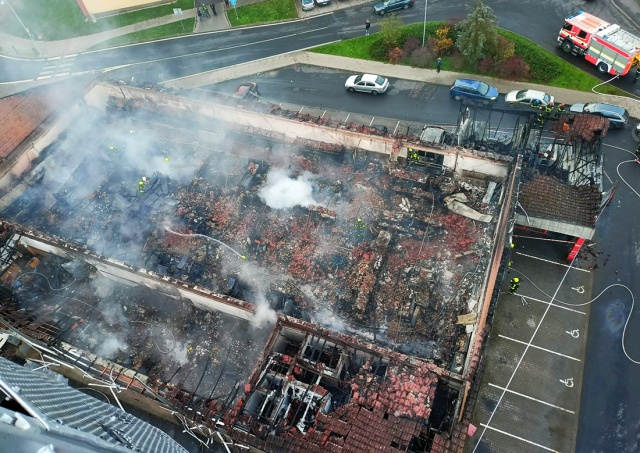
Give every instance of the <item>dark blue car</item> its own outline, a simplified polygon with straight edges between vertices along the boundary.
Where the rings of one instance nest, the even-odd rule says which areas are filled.
[[[485,105],[496,101],[499,94],[497,88],[480,81],[472,79],[457,79],[451,87],[450,92],[451,97],[458,101],[465,97],[470,99],[482,101]]]

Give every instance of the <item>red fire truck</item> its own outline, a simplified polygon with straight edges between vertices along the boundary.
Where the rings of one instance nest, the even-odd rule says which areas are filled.
[[[640,38],[624,30],[618,25],[609,23],[604,20],[583,11],[579,12],[566,18],[558,37],[558,43],[565,52],[583,56],[586,60],[595,65],[600,72],[623,76],[627,74],[632,67],[640,65]]]

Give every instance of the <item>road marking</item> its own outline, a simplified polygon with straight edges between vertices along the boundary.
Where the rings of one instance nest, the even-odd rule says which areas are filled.
[[[575,412],[571,410],[558,406],[536,398],[515,391],[490,383],[488,385],[496,388],[516,395],[551,407],[567,412],[571,414],[575,415]]]
[[[581,362],[581,360],[555,351],[538,346],[531,344],[531,347],[534,348],[550,353],[563,357],[579,362]],[[499,334],[498,336],[501,338],[509,340],[520,344],[526,345],[529,343],[509,337]]]
[[[558,453],[562,453],[557,450],[552,449],[542,445],[507,432],[482,423],[480,425],[485,428],[513,438],[535,446],[551,452]]]
[[[69,75],[71,71],[70,70],[75,63],[76,54],[72,54],[70,55],[66,55],[59,57],[55,57],[49,58],[43,67],[37,79],[38,80],[49,78],[60,77]]]
[[[323,27],[305,31],[298,33],[294,33],[277,37],[262,40],[233,46],[224,47],[186,54],[150,60],[143,61],[99,69],[102,71],[106,71],[139,65],[153,63],[200,55],[202,55],[241,48],[258,44],[280,40],[315,32],[328,29],[330,27]],[[219,68],[216,70],[223,69],[224,68]],[[275,55],[270,58],[280,55]]]
[[[519,255],[530,258],[557,265],[569,268],[570,267],[574,270],[590,273],[590,271],[588,270],[578,268],[561,263],[556,262],[549,260],[526,254],[520,252],[516,252],[517,255]]]
[[[569,307],[562,304],[557,303],[552,306],[562,309],[576,313],[581,314],[586,316],[586,312],[583,312]],[[517,295],[531,300],[549,305],[550,303],[546,301],[528,296],[524,296],[520,294]]]

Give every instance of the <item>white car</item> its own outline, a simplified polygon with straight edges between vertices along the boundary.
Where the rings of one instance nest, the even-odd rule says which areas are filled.
[[[542,106],[553,105],[554,97],[544,92],[533,90],[516,90],[508,93],[505,98],[505,103],[520,103],[528,105],[537,105]]]
[[[345,87],[349,92],[353,92],[357,91],[369,93],[373,95],[386,92],[389,86],[389,80],[381,76],[370,74],[364,74],[362,75],[354,75],[349,77],[345,83]]]

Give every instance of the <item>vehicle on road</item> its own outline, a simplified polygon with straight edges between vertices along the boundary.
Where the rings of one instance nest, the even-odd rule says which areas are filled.
[[[315,0],[315,3],[319,6],[325,6],[330,4],[331,2],[331,0]]]
[[[450,90],[450,96],[459,101],[465,98],[482,101],[484,104],[488,104],[497,100],[499,94],[498,89],[483,82],[472,79],[464,79],[460,78],[455,80]]]
[[[583,11],[567,17],[557,39],[558,43],[565,52],[582,56],[588,61],[596,66],[599,72],[622,76],[627,74],[633,66],[640,64],[640,38],[624,30],[618,24],[613,24]]]
[[[368,74],[364,74],[360,75],[353,75],[349,77],[345,83],[345,88],[352,93],[356,91],[369,93],[373,95],[381,94],[386,92],[389,86],[389,81],[388,79],[378,75]]]
[[[515,90],[508,93],[505,97],[505,103],[519,103],[529,105],[535,105],[543,107],[548,105],[552,105],[554,101],[554,97],[546,93],[535,90]]]
[[[572,104],[570,108],[570,113],[588,113],[602,116],[610,120],[610,128],[621,128],[626,126],[629,118],[629,114],[627,110],[622,107],[614,105],[602,103],[580,103],[576,104]]]
[[[245,82],[238,87],[234,92],[233,97],[239,99],[245,99],[250,95],[259,96],[258,88],[258,84],[254,82]]]
[[[302,10],[305,11],[309,11],[314,9],[315,5],[314,0],[300,0]]]
[[[402,9],[407,9],[414,5],[414,0],[384,0],[384,1],[373,6],[373,10],[375,14],[383,15],[390,12]]]

